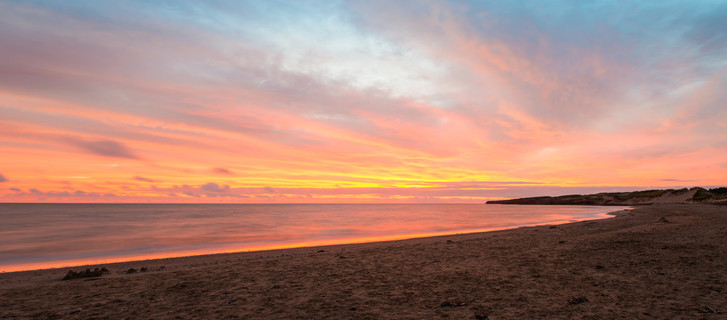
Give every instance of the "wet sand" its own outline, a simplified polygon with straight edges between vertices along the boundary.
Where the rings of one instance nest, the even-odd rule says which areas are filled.
[[[492,232],[375,243],[202,256],[110,264],[90,267],[106,267],[111,272],[100,277],[61,281],[68,270],[80,271],[88,267],[54,269],[0,274],[0,319],[392,319],[615,319],[726,319],[727,312],[727,206],[663,204],[640,207],[612,218],[553,226],[539,226]],[[126,273],[131,267],[138,271],[143,267],[146,272]]]

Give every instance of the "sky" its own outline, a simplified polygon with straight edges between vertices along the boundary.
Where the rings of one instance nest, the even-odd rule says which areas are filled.
[[[516,197],[699,186],[724,186],[727,174],[727,1],[123,1],[0,1],[0,202],[254,202],[473,202]]]

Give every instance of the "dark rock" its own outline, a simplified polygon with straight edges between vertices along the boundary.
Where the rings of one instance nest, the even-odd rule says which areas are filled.
[[[457,307],[464,306],[468,305],[464,302],[458,301],[445,301],[440,304],[441,307]]]
[[[321,253],[326,252],[325,250],[318,250],[317,253]]]
[[[70,269],[62,279],[63,280],[71,280],[75,279],[86,278],[99,277],[106,273],[109,273],[109,270],[104,267],[100,269],[96,267],[92,272],[89,268],[83,271],[76,272]]]
[[[664,217],[662,217],[657,221],[664,223],[669,223],[670,221]]]
[[[149,270],[145,267],[142,267],[140,270],[140,272],[146,272]]]
[[[135,268],[131,268],[127,270],[126,273],[127,274],[133,274],[138,272]]]
[[[569,303],[572,305],[574,305],[584,303],[590,301],[585,297],[575,297],[571,299]]]
[[[272,288],[275,289],[279,289],[282,287],[280,285],[276,284],[277,285],[273,285]]]
[[[701,310],[698,310],[702,313],[707,313],[720,314],[721,312],[715,307],[707,306],[703,306],[705,307]]]

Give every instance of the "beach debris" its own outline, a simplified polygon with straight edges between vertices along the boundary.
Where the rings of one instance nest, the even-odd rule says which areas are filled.
[[[657,221],[660,222],[665,223],[669,223],[670,221],[664,217],[663,216]]]
[[[78,308],[74,310],[69,312],[68,314],[71,315],[79,313],[82,311],[82,308]]]
[[[585,297],[573,297],[570,301],[569,303],[572,305],[574,305],[584,303],[589,301],[589,299]]]
[[[96,267],[92,272],[89,268],[83,271],[76,272],[70,269],[62,279],[63,280],[71,280],[75,279],[86,278],[99,277],[106,273],[109,273],[109,270],[104,267],[100,269]]]
[[[446,243],[451,244],[455,242],[451,240],[447,240]]]
[[[282,287],[278,284],[276,284],[272,286],[272,289],[279,289]]]
[[[133,274],[138,272],[135,268],[131,268],[127,270],[126,273],[127,274]]]
[[[319,250],[318,249],[317,253],[322,253],[327,251],[325,250],[321,250],[323,249]]]
[[[605,268],[606,267],[600,264],[598,264],[595,266],[597,267],[595,268],[600,270]]]
[[[557,242],[560,244],[563,244],[567,241],[561,240]]]
[[[441,307],[459,307],[468,305],[465,303],[467,302],[458,301],[454,300],[456,301],[445,301],[440,304]]]

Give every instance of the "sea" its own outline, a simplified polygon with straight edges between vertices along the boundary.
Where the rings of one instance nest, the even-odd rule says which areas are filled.
[[[457,204],[54,204],[0,203],[0,272],[8,272],[49,268],[218,253],[252,251],[299,247],[370,242],[487,231],[546,224],[556,224],[609,217],[606,213],[625,209],[627,207]]]

